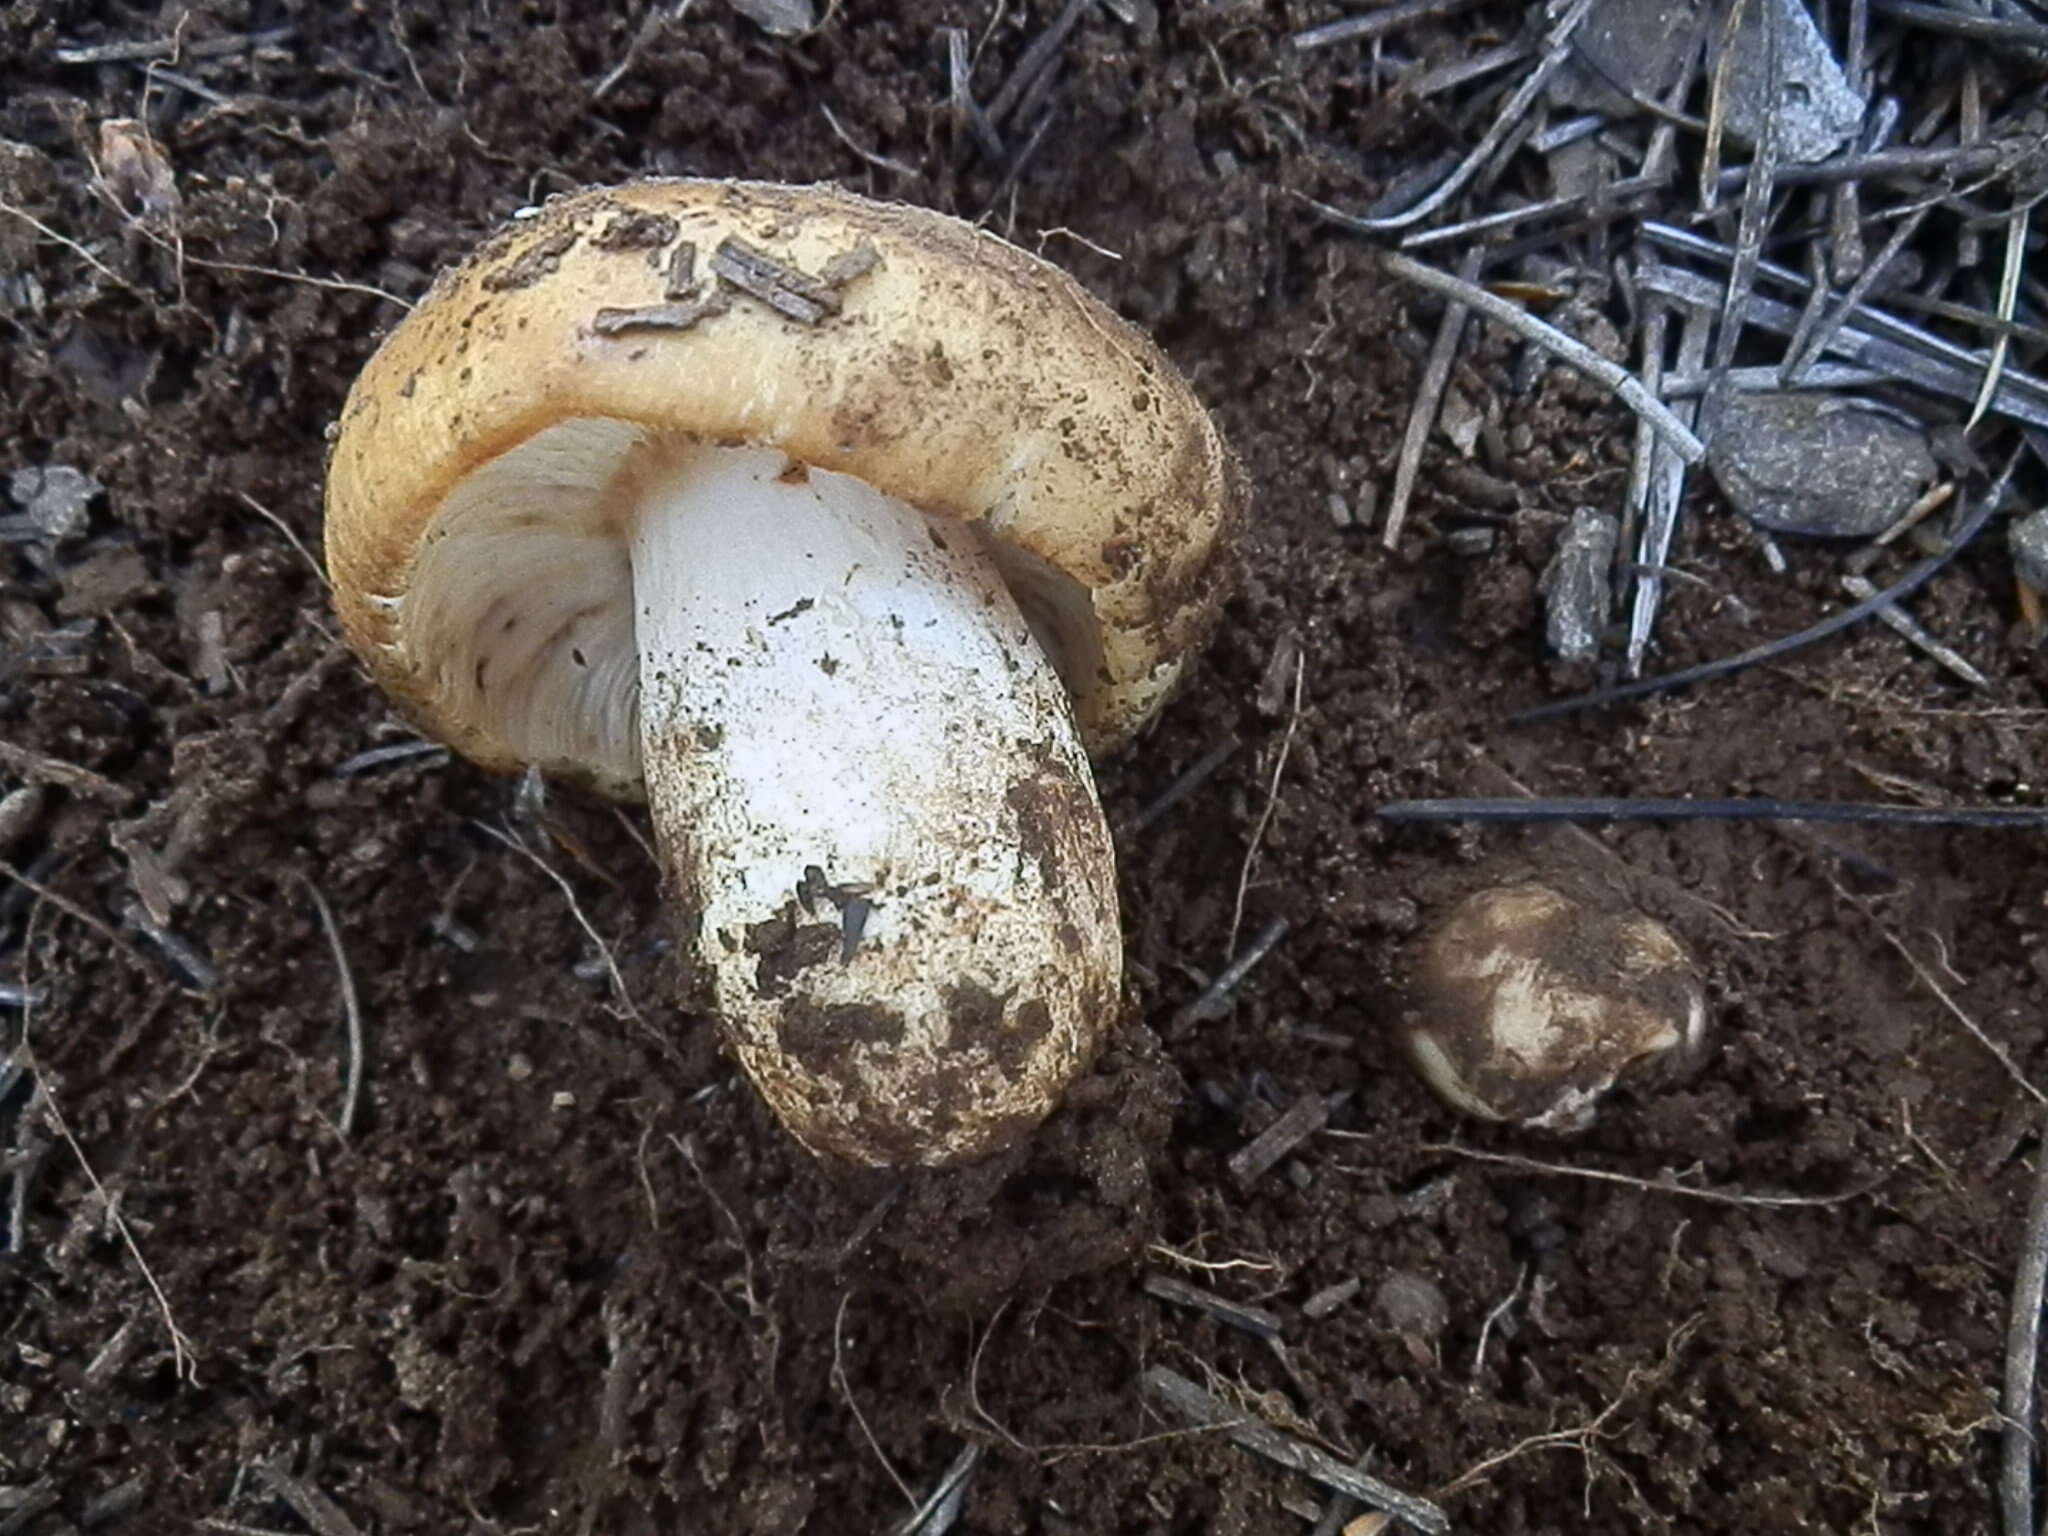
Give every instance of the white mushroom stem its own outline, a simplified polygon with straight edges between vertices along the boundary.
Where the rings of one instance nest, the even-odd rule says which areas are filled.
[[[866,1162],[945,1161],[975,1154],[1042,1116],[1092,1049],[1118,993],[1120,950],[1109,839],[1063,685],[971,527],[923,514],[848,477],[803,469],[770,450],[680,449],[640,482],[632,548],[645,782],[658,837],[720,1020],[743,1063],[790,1127],[812,1145]]]

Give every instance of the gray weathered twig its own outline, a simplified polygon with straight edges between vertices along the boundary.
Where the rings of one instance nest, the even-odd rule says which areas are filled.
[[[1427,1536],[1442,1536],[1451,1529],[1449,1519],[1438,1505],[1400,1490],[1343,1463],[1320,1449],[1279,1431],[1261,1420],[1245,1417],[1180,1373],[1160,1365],[1148,1369],[1141,1379],[1146,1391],[1169,1405],[1184,1418],[1197,1425],[1219,1429],[1238,1445],[1377,1509],[1391,1512]]]

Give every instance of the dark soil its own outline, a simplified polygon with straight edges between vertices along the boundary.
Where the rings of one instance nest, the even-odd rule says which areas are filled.
[[[984,100],[1051,17],[1044,4],[846,4],[810,37],[777,40],[717,0],[635,43],[645,5],[224,0],[154,10],[19,0],[1,15],[0,168],[0,469],[70,464],[105,484],[88,530],[48,561],[0,547],[0,741],[103,775],[112,790],[60,788],[0,853],[0,979],[43,995],[0,1016],[18,1074],[0,1105],[0,1161],[27,1195],[1,1218],[0,1530],[431,1532],[882,1532],[934,1481],[966,1440],[987,1446],[958,1529],[976,1532],[1307,1532],[1311,1485],[1153,1412],[1138,1377],[1167,1364],[1445,1504],[1464,1531],[1987,1531],[1997,1380],[2038,1107],[1908,966],[1903,946],[2036,1081],[2048,1081],[2038,999],[2048,957],[2038,843],[1991,833],[1705,825],[1592,833],[1388,829],[1371,812],[1390,797],[1506,792],[2001,800],[2042,785],[2048,669],[2015,625],[2006,564],[1989,543],[1936,581],[1917,611],[1994,679],[1967,695],[1880,627],[1671,699],[1518,731],[1503,716],[1591,681],[1543,661],[1536,579],[1574,506],[1619,504],[1632,422],[1594,391],[1487,332],[1452,379],[1487,418],[1470,461],[1438,440],[1398,559],[1326,506],[1387,480],[1436,308],[1375,278],[1371,251],[1314,223],[1289,190],[1362,202],[1440,147],[1452,124],[1360,86],[1356,47],[1294,55],[1285,36],[1330,13],[1283,1],[1092,12],[1071,41],[1054,129],[1008,185],[952,135],[940,26],[968,27]],[[559,791],[536,816],[505,782],[430,756],[337,777],[336,764],[407,733],[336,643],[318,571],[323,433],[396,306],[517,207],[575,185],[650,172],[822,179],[992,220],[1155,333],[1217,412],[1258,487],[1241,597],[1156,733],[1101,773],[1123,868],[1131,986],[1108,1054],[1051,1125],[991,1166],[897,1179],[826,1172],[782,1135],[677,996],[657,879],[633,817]],[[1717,1049],[1687,1082],[1616,1092],[1593,1131],[1566,1143],[1463,1125],[1418,1086],[1386,1041],[1418,925],[1489,879],[1593,879],[1683,934],[1709,979]],[[1800,627],[1834,599],[1832,567],[1801,552],[1782,581],[1704,492],[1694,498],[1660,643],[1679,666]],[[58,64],[57,45],[287,27],[265,50],[180,64],[218,103],[127,63]],[[147,182],[93,171],[102,119],[142,116],[162,141],[182,204],[146,229]],[[1228,956],[1240,873],[1263,825],[1239,933],[1292,924],[1219,1022],[1173,1023]],[[1226,1158],[1307,1091],[1343,1095],[1331,1127],[1245,1189]],[[1719,1190],[1845,1197],[1798,1207],[1727,1204],[1471,1160],[1464,1145]],[[1278,1312],[1286,1354],[1141,1289],[1154,1270]],[[343,993],[313,890],[332,904],[368,1038],[360,1101],[345,1135]],[[1139,833],[1134,813],[1227,737],[1242,745],[1208,783]],[[1447,58],[1497,41],[1469,12],[1403,43]],[[124,913],[152,910],[200,966],[182,963]],[[1300,1303],[1355,1278],[1360,1294],[1316,1321]],[[1456,554],[1443,532],[1495,527],[1490,553]]]

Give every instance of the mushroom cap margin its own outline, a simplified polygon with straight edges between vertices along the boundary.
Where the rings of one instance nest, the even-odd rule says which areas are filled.
[[[1088,595],[1102,652],[1090,675],[1070,678],[1081,739],[1097,755],[1122,747],[1148,724],[1214,623],[1228,586],[1228,557],[1247,501],[1243,470],[1186,382],[1155,345],[1052,265],[950,216],[821,187],[675,178],[565,193],[498,232],[451,270],[382,344],[351,388],[329,460],[325,547],[342,627],[381,685],[427,727],[487,767],[518,768],[518,757],[440,704],[428,668],[405,648],[398,610],[429,528],[448,493],[470,473],[557,421],[604,418],[720,444],[772,446],[809,465],[850,474],[922,510],[986,524],[993,536],[1063,574]],[[840,311],[808,326],[748,297],[683,329],[596,330],[599,310],[662,306],[675,248],[692,243],[699,275],[730,236],[814,276],[868,246],[877,261],[839,289]]]

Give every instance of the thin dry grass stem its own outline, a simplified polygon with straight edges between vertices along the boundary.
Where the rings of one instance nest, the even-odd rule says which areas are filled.
[[[212,270],[269,278],[336,292],[356,293],[386,301],[409,313],[414,302],[375,286],[339,278],[317,276],[263,265],[196,256],[186,251],[181,231],[168,237],[108,197],[107,201],[130,229],[172,258],[178,277],[180,306],[185,303],[184,268],[189,265]],[[83,248],[66,239],[63,242],[84,254]],[[55,238],[64,239],[53,231],[44,230]],[[5,207],[0,204],[0,211],[16,211]],[[135,291],[132,285],[125,283],[121,285]]]
[[[1271,823],[1281,782],[1297,731],[1302,706],[1306,653],[1304,648],[1296,654],[1289,715],[1267,788],[1266,798],[1250,839],[1236,888],[1231,921],[1224,952],[1226,961],[1236,953],[1249,888],[1263,842]]]
[[[1698,201],[1701,212],[1711,212],[1716,206],[1722,143],[1724,138],[1727,90],[1734,57],[1734,42],[1748,0],[1731,0],[1712,59],[1706,129],[1699,179]]]
[[[1396,462],[1395,475],[1381,540],[1383,549],[1398,548],[1427,440],[1439,416],[1440,406],[1471,309],[1459,299],[1447,300],[1419,382]],[[1463,282],[1475,282],[1482,268],[1485,247],[1475,244],[1462,258],[1456,275]]]
[[[646,1155],[647,1143],[653,1133],[654,1126],[650,1121],[643,1129],[636,1152],[637,1173],[649,1206],[651,1230],[658,1234],[662,1229],[659,1204],[649,1171]]]
[[[108,943],[141,974],[154,979],[160,974],[146,957],[100,918],[33,878],[4,859],[0,859],[0,877],[21,885],[36,897],[83,924]]]
[[[1188,1270],[1209,1273],[1220,1273],[1235,1270],[1247,1270],[1270,1273],[1279,1271],[1284,1267],[1275,1260],[1243,1258],[1220,1261],[1206,1261],[1161,1243],[1152,1243],[1147,1246],[1146,1253]]]
[[[12,215],[26,223],[40,235],[71,251],[107,280],[119,288],[130,293],[139,293],[135,286],[110,268],[82,244],[58,231],[18,206],[0,199],[0,214]]]
[[[1603,1435],[1610,1420],[1644,1384],[1653,1386],[1669,1376],[1679,1351],[1704,1322],[1704,1314],[1698,1314],[1682,1323],[1667,1340],[1663,1357],[1654,1367],[1630,1369],[1614,1398],[1589,1420],[1575,1428],[1532,1435],[1477,1463],[1435,1492],[1434,1497],[1440,1500],[1482,1481],[1501,1466],[1535,1451],[1571,1445],[1590,1458],[1593,1442]]]
[[[359,1529],[332,1499],[315,1486],[290,1475],[274,1464],[259,1462],[253,1469],[257,1480],[292,1509],[318,1536],[360,1536]]]
[[[1526,1172],[1584,1179],[1731,1206],[1767,1208],[1808,1208],[1837,1206],[1862,1198],[1883,1181],[1881,1176],[1849,1190],[1825,1196],[1760,1194],[1685,1185],[1672,1180],[1652,1180],[1605,1170],[1543,1161],[1519,1155],[1490,1152],[1458,1143],[1420,1143],[1409,1150],[1426,1154],[1446,1154]],[[1383,1139],[1373,1134],[1326,1129],[1322,1134],[1340,1139],[1377,1142]],[[1344,1171],[1373,1174],[1377,1171],[1337,1164]]]
[[[197,1351],[178,1324],[165,1292],[147,1261],[115,1199],[106,1189],[64,1118],[47,1075],[37,1070],[32,1050],[29,1054],[29,1068],[35,1072],[43,1111],[50,1126],[68,1146],[140,1272],[152,1296],[171,1343],[175,1378],[197,1385],[196,1369]]]
[[[819,102],[820,110],[832,132],[856,156],[869,165],[901,175],[914,177],[920,174],[917,168],[878,152],[867,149],[856,141],[827,104]]]
[[[1531,1274],[1531,1266],[1525,1262],[1518,1272],[1515,1283],[1508,1294],[1490,1310],[1483,1321],[1480,1335],[1476,1345],[1470,1379],[1476,1382],[1484,1367],[1485,1357],[1492,1332],[1520,1298]]]
[[[733,1242],[741,1258],[740,1297],[750,1318],[759,1325],[760,1357],[757,1361],[760,1379],[770,1382],[774,1380],[780,1353],[781,1325],[774,1311],[765,1304],[757,1287],[757,1274],[754,1256],[745,1232],[732,1208],[720,1195],[706,1174],[691,1138],[681,1138],[669,1133],[667,1138],[688,1164],[700,1188],[731,1229]],[[727,1299],[707,1281],[699,1278],[696,1283],[722,1303]]]
[[[1903,941],[1873,917],[1877,930],[1887,943],[1904,958],[1915,974],[1957,1021],[1988,1051],[1995,1057],[2010,1079],[2039,1105],[2048,1106],[2048,1096],[2023,1073],[2009,1051],[1989,1035],[1975,1019],[1959,1005],[1935,975]]]
[[[1398,213],[1376,216],[1357,216],[1318,206],[1344,226],[1367,234],[1405,229],[1430,216],[1464,191],[1510,140],[1553,75],[1566,63],[1574,49],[1573,36],[1592,9],[1593,0],[1574,0],[1547,34],[1541,59],[1516,86],[1480,140],[1434,189]]]
[[[913,1511],[918,1508],[919,1502],[917,1495],[900,1473],[880,1445],[859,1405],[844,1367],[843,1350],[843,1324],[852,1293],[843,1292],[835,1317],[833,1336],[833,1354],[832,1377],[874,1455]]]
[[[305,562],[324,588],[332,585],[322,562],[310,551],[297,534],[281,516],[261,503],[245,491],[238,491],[239,498],[253,510],[276,527],[286,540]]]
[[[1120,263],[1126,259],[1123,253],[1100,244],[1070,227],[1062,225],[1042,230],[1036,239],[1037,254],[1043,255],[1045,243],[1056,236],[1072,241],[1099,256]]]
[[[644,1028],[648,1027],[628,989],[616,961],[613,949],[598,932],[582,908],[573,888],[564,876],[517,837],[502,829],[478,821],[473,823],[477,828],[525,859],[552,881],[563,894],[574,920],[599,951],[620,1006],[626,1015]]]
[[[1994,336],[1981,385],[1964,428],[1966,432],[1974,428],[1982,418],[1995,395],[2004,372],[2011,339],[2010,326],[2014,318],[2028,235],[2032,202],[2018,206],[2009,219],[1996,313],[2001,326]]]
[[[1381,256],[1382,267],[1392,275],[1460,301],[1562,361],[1610,391],[1635,413],[1649,420],[1672,451],[1686,464],[1696,464],[1706,455],[1702,442],[1664,403],[1650,394],[1636,376],[1523,308],[1485,289],[1395,252],[1385,252]]]
[[[136,798],[135,794],[94,771],[0,739],[0,767],[29,782],[47,784],[124,809]]]
[[[1654,883],[1661,894],[1705,912],[1724,925],[1732,935],[1745,940],[1775,942],[1784,935],[1752,928],[1741,922],[1730,910],[1692,892],[1675,882],[1657,876]],[[1581,826],[1567,824],[1564,831],[1577,845],[1595,854],[1618,871],[1640,878],[1616,852]],[[1533,790],[1506,769],[1474,748],[1471,759],[1484,772],[1492,776],[1522,798],[1535,799]]]
[[[731,1228],[742,1259],[742,1295],[750,1313],[758,1318],[768,1315],[756,1289],[756,1279],[752,1253],[746,1239],[745,1232],[735,1213],[710,1182],[692,1142],[669,1133],[667,1137],[689,1165],[700,1187]]]
[[[2035,1386],[2044,1284],[2048,1286],[2048,1117],[2044,1117],[2019,1262],[2016,1268],[2009,1310],[2002,1402],[2003,1417],[2002,1454],[1998,1491],[2006,1536],[2033,1536],[2033,1473],[2036,1433]]]
[[[1005,1301],[998,1306],[971,1352],[967,1386],[968,1407],[973,1417],[1004,1444],[1020,1454],[1034,1459],[1040,1466],[1049,1467],[1062,1461],[1085,1455],[1129,1453],[1157,1443],[1189,1438],[1206,1432],[1199,1428],[1161,1431],[1112,1443],[1058,1443],[1047,1445],[1033,1445],[1020,1439],[990,1413],[980,1400],[978,1384],[984,1354],[1009,1303]]]
[[[337,969],[342,999],[348,1050],[342,1108],[336,1126],[343,1140],[351,1139],[359,1103],[364,1066],[364,1028],[358,992],[339,929],[328,901],[310,877],[300,873],[298,877],[314,903]]]

